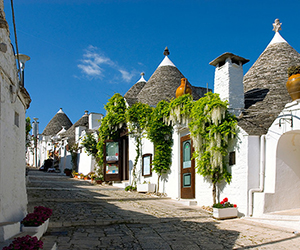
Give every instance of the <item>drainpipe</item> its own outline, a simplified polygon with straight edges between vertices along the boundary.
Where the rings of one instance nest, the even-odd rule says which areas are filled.
[[[260,139],[260,177],[259,188],[254,188],[249,190],[249,216],[252,216],[253,214],[253,193],[256,192],[263,192],[264,188],[264,184],[265,166],[265,141],[266,135],[262,135]]]

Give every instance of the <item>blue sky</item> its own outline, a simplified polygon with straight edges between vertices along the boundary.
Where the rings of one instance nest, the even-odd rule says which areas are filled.
[[[274,34],[272,23],[279,17],[283,29],[280,33],[287,42],[299,52],[300,48],[299,19],[296,10],[300,8],[300,1],[290,0],[283,1],[255,0],[250,1],[234,0],[189,0],[183,1],[173,0],[27,0],[14,0],[14,4],[19,52],[30,56],[31,60],[25,64],[25,86],[33,99],[27,114],[31,119],[38,116],[40,124],[40,133],[61,107],[74,124],[84,114],[84,110],[105,114],[104,106],[114,93],[124,94],[140,77],[140,72],[144,72],[147,81],[163,59],[164,48],[168,46],[170,53],[169,58],[193,85],[213,88],[214,68],[208,63],[226,51],[251,60],[244,67],[245,74],[270,42]],[[6,18],[10,27],[12,43],[14,44],[14,36],[12,22],[10,0],[4,0]]]

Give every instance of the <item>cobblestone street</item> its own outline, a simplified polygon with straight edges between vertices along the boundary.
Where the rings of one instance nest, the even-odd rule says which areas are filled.
[[[292,230],[256,223],[245,218],[220,221],[214,220],[208,212],[196,206],[186,206],[176,201],[166,198],[160,198],[146,194],[140,194],[136,192],[126,192],[122,189],[110,186],[93,185],[86,181],[73,179],[59,174],[42,172],[34,170],[29,170],[29,183],[27,188],[28,198],[28,211],[32,212],[34,206],[41,205],[53,209],[53,213],[47,233],[41,238],[45,245],[44,249],[56,242],[59,250],[75,249],[192,249],[300,249],[300,234],[293,234]]]

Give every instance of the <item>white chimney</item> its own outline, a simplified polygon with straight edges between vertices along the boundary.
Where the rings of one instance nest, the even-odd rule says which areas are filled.
[[[243,65],[249,61],[249,60],[238,56],[231,53],[226,52],[209,63],[217,68],[215,69],[214,88],[214,92],[219,94],[222,101],[228,100],[229,106],[229,111],[237,116],[239,116],[241,112],[244,107],[244,98],[243,75]]]
[[[99,113],[95,113],[91,112],[89,115],[89,129],[94,129],[94,130],[99,128],[100,127],[102,118],[103,118],[103,114]]]

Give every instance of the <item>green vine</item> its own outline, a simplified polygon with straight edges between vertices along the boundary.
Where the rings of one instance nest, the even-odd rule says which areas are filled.
[[[30,117],[26,117],[25,122],[25,136],[26,148],[29,148],[31,145],[31,141],[29,137],[31,129],[32,129],[31,121]],[[34,139],[36,139],[35,137]]]
[[[158,103],[156,107],[153,111],[147,127],[147,134],[148,138],[154,145],[154,158],[152,163],[153,165],[153,170],[158,174],[157,191],[158,193],[159,189],[159,181],[162,174],[167,172],[170,168],[172,160],[172,147],[173,143],[172,136],[173,127],[171,125],[167,125],[164,121],[164,117],[169,116],[170,111],[169,107],[169,103],[163,100]]]
[[[77,170],[78,168],[77,160],[78,156],[78,143],[73,144],[71,147],[70,147],[68,151],[71,153],[71,160],[72,166],[72,170],[79,171]]]
[[[230,114],[227,109],[228,103],[221,100],[218,94],[214,94],[209,91],[204,97],[194,102],[185,95],[175,99],[170,104],[170,114],[164,119],[169,125],[170,122],[187,123],[193,140],[195,150],[193,157],[196,161],[197,172],[201,175],[208,178],[212,181],[213,185],[212,193],[214,205],[216,202],[216,183],[225,180],[229,184],[231,180],[231,175],[228,171],[226,166],[225,157],[228,153],[228,144],[229,138],[233,138],[236,134],[236,129],[237,121],[234,115]]]
[[[145,130],[152,112],[152,108],[149,105],[141,103],[137,103],[133,104],[128,110],[127,108],[126,116],[128,124],[129,133],[134,137],[136,146],[136,155],[132,171],[133,180],[132,181],[132,187],[136,187],[137,182],[136,169],[139,158],[140,160],[141,152],[142,140],[143,134]]]
[[[116,93],[111,97],[106,105],[105,104],[106,116],[102,120],[101,125],[99,129],[99,140],[97,144],[98,164],[99,166],[103,166],[104,161],[103,161],[105,156],[102,154],[104,153],[103,149],[105,140],[113,139],[112,140],[119,138],[120,132],[126,128],[126,113],[127,107],[124,98],[120,94]]]

